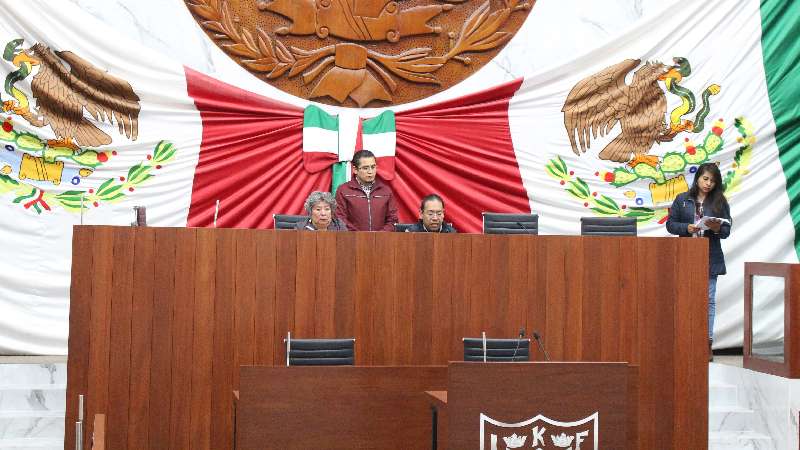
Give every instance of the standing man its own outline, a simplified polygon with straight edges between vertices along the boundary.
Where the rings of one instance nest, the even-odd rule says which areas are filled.
[[[377,177],[377,166],[376,159],[373,153],[367,150],[360,150],[353,155],[352,163],[354,176],[350,181],[339,186],[336,193],[336,216],[344,222],[349,230],[362,231],[393,231],[394,225],[397,221],[397,208],[391,188]]]
[[[457,232],[453,226],[444,221],[445,214],[443,198],[436,194],[430,194],[422,199],[420,207],[420,220],[405,231],[410,232],[426,232],[449,233],[455,233]]]

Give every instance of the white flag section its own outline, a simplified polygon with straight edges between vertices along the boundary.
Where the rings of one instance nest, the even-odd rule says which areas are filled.
[[[742,345],[744,261],[797,262],[786,185],[774,138],[775,126],[771,112],[760,45],[761,23],[758,1],[687,2],[665,14],[642,21],[602,47],[589,49],[570,63],[526,78],[510,105],[509,117],[516,154],[533,211],[539,213],[541,234],[579,234],[581,216],[622,215],[639,216],[638,231],[640,236],[667,236],[664,220],[674,196],[691,186],[696,166],[704,162],[718,162],[724,180],[728,180],[727,198],[731,206],[733,224],[730,237],[722,241],[728,273],[718,279],[715,341],[723,346]],[[633,85],[636,72],[648,62],[659,61],[671,66],[675,57],[685,58],[692,69],[678,84],[694,94],[696,109],[681,118],[695,121],[706,102],[710,105],[702,132],[679,132],[671,142],[651,142],[645,155],[663,158],[655,168],[643,156],[635,171],[627,164],[600,159],[601,151],[623,132],[619,122],[604,137],[592,135],[590,148],[578,155],[572,151],[562,109],[571,90],[582,80],[628,59],[641,59],[641,64],[625,75],[626,84]],[[670,117],[681,111],[686,96],[670,93],[663,82],[652,86],[666,97]],[[722,144],[720,149],[703,149],[704,141],[720,127]],[[763,317],[773,331],[784,318],[777,308]],[[630,182],[616,187],[613,182],[627,181],[613,178],[622,171],[630,174]],[[702,97],[703,91],[713,84],[719,85],[719,94]],[[636,260],[629,260],[628,270],[636,270]],[[563,163],[553,165],[559,157]],[[665,167],[674,160],[673,167]]]
[[[9,59],[0,60],[0,76],[9,82],[8,76],[26,66],[31,74],[0,93],[8,108],[27,106],[27,111],[10,109],[0,112],[4,125],[0,134],[0,242],[2,246],[0,269],[0,354],[65,354],[68,330],[70,267],[80,267],[83,261],[71,261],[72,226],[81,223],[129,226],[134,219],[132,206],[147,205],[147,223],[162,226],[185,226],[202,129],[199,115],[187,91],[183,67],[133,43],[66,2],[55,8],[52,2],[9,2],[0,18],[0,46],[21,38]],[[41,95],[41,83],[51,83],[57,67],[69,67],[72,74],[82,72],[107,75],[105,82],[128,84],[138,100],[132,98],[135,133],[129,137],[119,131],[120,113],[116,110],[102,120],[85,121],[83,127],[95,126],[97,135],[106,135],[108,144],[92,145],[97,143],[83,138],[79,126],[64,125],[50,115],[58,106],[47,102],[64,100]],[[96,98],[105,95],[107,99],[118,97],[98,80],[89,86]],[[61,90],[49,90],[52,95],[67,97],[75,95],[60,84]],[[91,118],[90,107],[75,106],[80,117]],[[78,58],[65,65],[64,60],[71,55],[58,52],[69,52]],[[84,211],[81,219],[79,191],[83,192]],[[56,62],[47,66],[45,58],[56,58]],[[36,119],[50,124],[34,126]]]
[[[761,48],[761,14],[759,0],[678,2],[658,13],[634,21],[600,46],[587,42],[584,53],[543,71],[528,71],[509,104],[507,121],[516,161],[531,210],[540,215],[541,234],[576,235],[582,216],[637,217],[640,237],[668,237],[664,223],[671,201],[690,186],[697,166],[708,161],[720,164],[733,219],[731,235],[722,242],[728,273],[718,280],[715,338],[718,346],[742,345],[744,261],[798,262],[786,180],[779,158]],[[5,2],[0,22],[1,77],[0,153],[0,354],[65,354],[67,346],[70,270],[83,264],[71,259],[72,227],[77,224],[131,225],[134,205],[146,205],[149,226],[207,226],[220,192],[237,202],[253,201],[250,191],[224,178],[264,176],[261,170],[238,161],[227,169],[221,152],[204,159],[208,141],[225,148],[238,138],[248,150],[265,156],[275,152],[258,142],[247,144],[234,115],[206,122],[198,109],[208,108],[217,89],[207,83],[202,102],[187,95],[205,87],[187,81],[187,71],[179,64],[119,35],[113,28],[98,22],[71,2]],[[307,115],[304,136],[302,108],[289,108],[262,124],[260,113],[276,106],[243,95],[228,103],[253,102],[248,128],[273,126],[284,134],[262,133],[277,148],[297,148],[297,162],[281,157],[267,163],[272,171],[259,194],[303,199],[309,192],[277,190],[271,182],[305,177],[302,164],[312,165],[317,177],[301,186],[331,185],[328,166],[350,147],[338,145],[345,125]],[[592,23],[574,21],[557,29],[563,34],[554,40],[531,39],[532,27],[528,23],[497,57],[498,65],[511,53],[538,61],[546,60],[566,42],[589,34]],[[402,167],[401,140],[411,138],[402,116],[405,109],[434,101],[396,108],[397,122],[363,134],[365,149],[370,138]],[[486,83],[491,64],[437,99],[472,93],[509,82],[502,74]],[[553,4],[540,1],[527,19],[553,24],[567,16]],[[782,311],[776,308],[759,324],[765,340],[778,339]],[[77,95],[54,74],[58,69],[89,82]],[[666,105],[656,118],[636,108],[644,97]],[[338,118],[377,117],[385,109],[338,111]],[[221,209],[247,215],[250,206],[230,206],[223,199]],[[276,210],[259,213],[291,213],[288,202],[273,200]],[[464,191],[447,203],[469,203],[475,192]],[[69,121],[52,115],[57,108],[67,109]],[[199,189],[197,179],[205,160],[204,183]],[[638,270],[636,260],[629,260],[624,270]],[[444,120],[433,129],[449,132]],[[415,177],[436,182],[421,172]],[[612,142],[627,142],[622,150]],[[191,219],[197,204],[203,208]]]

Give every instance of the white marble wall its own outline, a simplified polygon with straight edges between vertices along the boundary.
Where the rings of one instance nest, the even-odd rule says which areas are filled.
[[[749,429],[769,436],[773,439],[769,446],[755,445],[747,448],[765,448],[781,450],[798,450],[798,410],[800,410],[800,380],[784,378],[721,364],[710,364],[709,379],[711,383],[725,383],[737,386],[739,409],[731,409],[727,413],[712,419],[715,414],[710,413],[709,432],[730,430],[744,424]]]
[[[0,364],[0,448],[60,448],[59,444],[63,443],[66,396],[66,364]]]

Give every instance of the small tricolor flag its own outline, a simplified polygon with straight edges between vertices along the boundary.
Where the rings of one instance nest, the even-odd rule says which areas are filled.
[[[317,106],[310,105],[304,109],[303,124],[303,158],[305,170],[312,174],[326,169],[332,165],[339,162],[339,143],[338,139],[339,129],[339,121],[338,117],[327,113]]]
[[[359,131],[356,146],[356,150],[362,149],[371,151],[376,157],[378,164],[378,174],[385,180],[393,180],[395,175],[396,131],[395,116],[394,112],[390,110],[386,110],[377,116],[369,119],[362,119],[359,123]]]

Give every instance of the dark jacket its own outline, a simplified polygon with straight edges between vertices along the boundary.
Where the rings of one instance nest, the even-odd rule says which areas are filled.
[[[344,222],[348,230],[363,231],[394,231],[394,225],[397,221],[397,208],[393,193],[390,187],[377,177],[369,196],[363,191],[355,178],[339,186],[336,193],[336,217]]]
[[[425,228],[423,223],[421,219],[419,221],[408,228],[405,232],[432,232]],[[452,225],[448,223],[443,223],[439,231],[441,233],[457,233],[456,229]]]
[[[678,195],[674,201],[669,211],[669,216],[666,225],[668,232],[683,237],[690,237],[693,235],[688,232],[688,225],[695,223],[696,200],[688,195],[688,191]],[[704,237],[709,238],[709,276],[724,275],[726,271],[724,256],[721,246],[720,239],[726,239],[730,234],[731,224],[722,223],[719,233],[708,230],[704,231]],[[711,211],[704,202],[704,215],[714,217],[731,220],[729,206],[725,205],[722,211]]]
[[[333,218],[327,230],[328,231],[347,231],[346,225],[342,221],[337,218]],[[313,225],[310,216],[306,221],[296,222],[295,229],[300,230],[314,231],[318,231]]]

